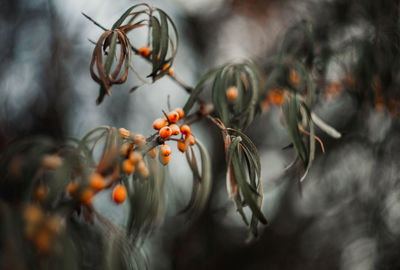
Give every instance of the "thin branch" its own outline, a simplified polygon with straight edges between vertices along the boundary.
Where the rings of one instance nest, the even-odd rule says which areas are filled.
[[[93,19],[87,15],[85,13],[81,12],[82,15],[92,22],[97,26],[103,30],[106,31],[110,30],[106,28]]]

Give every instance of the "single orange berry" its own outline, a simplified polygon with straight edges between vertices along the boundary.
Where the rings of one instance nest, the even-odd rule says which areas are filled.
[[[267,97],[270,104],[277,106],[281,106],[283,102],[283,92],[278,90],[272,90],[268,92],[268,97]]]
[[[295,86],[297,86],[299,83],[300,79],[298,74],[295,70],[291,69],[290,72],[289,76],[290,78],[291,83]]]
[[[185,124],[186,125],[182,125],[180,131],[181,129],[182,134],[188,136],[190,134],[191,130],[190,126]]]
[[[90,176],[89,181],[89,183],[92,188],[97,191],[104,189],[106,183],[102,175],[98,173],[94,173]]]
[[[144,161],[140,161],[138,164],[138,168],[139,172],[142,177],[143,178],[147,178],[149,174],[149,171]]]
[[[171,67],[168,71],[167,75],[168,74],[170,76],[172,76],[174,72],[173,68]]]
[[[39,201],[43,201],[45,198],[48,192],[47,187],[44,185],[40,185],[36,187],[34,194],[35,199]]]
[[[168,114],[168,118],[169,122],[174,123],[178,121],[179,120],[179,116],[178,112],[174,111],[173,111]]]
[[[125,142],[127,143],[123,143],[121,146],[120,150],[120,154],[123,156],[127,156],[129,152],[133,149],[133,145],[131,143]]]
[[[133,151],[129,156],[129,160],[133,163],[131,164],[135,164],[137,162],[142,160],[143,158],[143,157],[141,153],[137,151]]]
[[[176,108],[174,111],[178,112],[179,116],[179,118],[183,118],[184,114],[184,112],[182,108]]]
[[[146,144],[146,139],[142,134],[138,134],[134,136],[134,142],[137,146],[141,147],[139,146],[142,146]]]
[[[230,87],[226,90],[226,94],[229,101],[233,101],[236,100],[236,99],[238,95],[238,90],[236,86],[232,86]]]
[[[195,145],[195,137],[194,136],[190,134],[191,135],[189,135],[186,137],[186,141],[188,141],[189,145],[193,145],[191,146]]]
[[[145,57],[148,57],[149,56],[151,52],[149,48],[146,46],[142,46],[144,47],[141,47],[138,51],[139,54]]]
[[[154,148],[149,151],[149,155],[153,158],[155,158],[157,153],[156,148]]]
[[[186,142],[184,141],[178,141],[177,145],[179,152],[180,150],[183,154],[186,150]]]
[[[169,145],[165,144],[163,144],[160,148],[160,154],[164,156],[169,156],[171,153],[171,147]]]
[[[85,191],[84,189],[80,195],[80,200],[83,204],[87,205],[91,204],[93,198],[95,194],[93,190],[90,188],[86,188]]]
[[[112,192],[112,199],[115,203],[119,204],[123,202],[124,202],[125,199],[127,195],[127,191],[124,185],[118,184],[120,185],[115,186]]]
[[[119,131],[120,135],[123,137],[129,137],[130,135],[130,131],[124,128],[120,128]]]
[[[160,160],[161,164],[166,165],[168,164],[170,160],[170,156],[166,156],[159,154],[159,162]]]
[[[72,196],[73,195],[74,195],[79,185],[80,184],[76,181],[72,181],[68,183],[67,188],[67,193]]]
[[[171,124],[169,127],[170,127],[172,131],[172,135],[178,135],[180,134],[180,130],[179,126],[175,124]]]
[[[161,128],[159,132],[159,136],[162,138],[167,138],[171,136],[172,135],[172,131],[170,127],[166,126],[162,128]]]
[[[153,123],[153,128],[157,130],[159,130],[165,126],[169,125],[168,124],[168,122],[166,118],[160,118],[156,119]]]
[[[168,69],[170,65],[167,63],[168,64],[164,64],[162,68],[163,72],[164,71]]]
[[[122,165],[122,169],[126,174],[130,174],[134,172],[135,171],[135,167],[133,163],[130,159],[127,159],[123,161]]]
[[[36,234],[34,237],[35,237],[35,244],[37,249],[39,253],[44,254],[46,254],[50,252],[51,248],[52,237],[49,231],[48,231],[44,229],[40,229]]]
[[[144,179],[148,178],[149,174],[149,171],[147,167],[146,166],[143,170],[139,171],[142,178],[146,178]]]
[[[53,155],[44,155],[43,159],[42,160],[42,167],[45,169],[51,169],[53,170],[58,168],[62,165],[63,161],[62,158],[55,154]]]

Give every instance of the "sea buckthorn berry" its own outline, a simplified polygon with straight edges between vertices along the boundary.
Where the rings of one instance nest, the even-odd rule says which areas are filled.
[[[170,127],[172,131],[172,135],[178,135],[180,134],[180,130],[179,126],[175,124],[171,124],[169,127]]]
[[[290,78],[291,83],[295,86],[297,86],[298,85],[300,80],[299,76],[295,70],[291,69],[290,72],[289,76]]]
[[[139,146],[142,146],[146,144],[146,139],[142,134],[138,134],[134,136],[134,142],[137,146],[141,147]]]
[[[172,135],[172,131],[170,127],[166,126],[166,127],[161,128],[159,132],[159,136],[162,138],[167,138],[171,136]]]
[[[268,92],[268,100],[270,103],[271,104],[277,106],[281,106],[283,102],[283,92],[281,91],[276,90],[272,90]]]
[[[133,162],[129,159],[127,159],[123,161],[122,165],[122,169],[126,174],[130,174],[134,172],[135,171],[135,167]]]
[[[166,165],[168,164],[170,160],[170,156],[166,156],[159,154],[159,162],[160,160],[161,164]]]
[[[149,155],[153,158],[155,158],[157,153],[156,148],[154,148],[149,151]]]
[[[146,46],[142,46],[144,47],[141,47],[138,51],[139,54],[145,57],[148,57],[149,56],[151,52],[149,48]]]
[[[147,167],[143,168],[145,169],[139,171],[140,174],[142,178],[146,178],[144,179],[148,178],[149,174],[149,171]]]
[[[183,118],[184,114],[184,112],[182,108],[177,108],[173,111],[175,111],[179,114],[179,118]]]
[[[188,135],[190,134],[191,130],[190,126],[185,124],[186,125],[182,125],[180,129],[183,135],[189,136]]]
[[[101,174],[97,173],[93,173],[90,177],[89,179],[89,183],[92,189],[96,190],[97,191],[104,189],[104,188],[106,184],[105,180]]]
[[[189,145],[193,146],[194,144],[195,146],[195,137],[194,136],[190,134],[191,135],[187,136],[186,141],[188,141]]]
[[[169,145],[165,144],[163,144],[160,148],[160,155],[167,156],[169,156],[171,153],[171,147]]]
[[[79,184],[77,181],[70,181],[68,184],[66,190],[67,188],[67,193],[72,196],[72,194],[73,196],[78,188]]]
[[[164,71],[168,69],[170,65],[167,63],[162,66],[162,70]]]
[[[129,160],[133,163],[131,164],[135,164],[137,162],[142,160],[143,158],[142,154],[141,153],[137,151],[133,151],[129,156]]]
[[[28,205],[24,210],[24,217],[27,223],[30,224],[35,225],[37,224],[43,219],[44,215],[41,209],[37,206],[33,204],[32,205]]]
[[[112,199],[115,203],[119,204],[125,201],[125,199],[127,195],[127,191],[124,185],[118,184],[120,185],[115,186],[112,192]]]
[[[91,204],[93,198],[95,194],[93,190],[90,188],[85,188],[80,195],[80,200],[83,204],[87,205]]]
[[[124,128],[120,128],[119,131],[120,135],[123,137],[129,137],[130,135],[130,131]]]
[[[44,155],[42,161],[42,167],[45,169],[56,169],[62,165],[62,158],[57,155]]]
[[[169,125],[168,124],[168,122],[166,118],[160,118],[156,119],[153,123],[153,128],[157,130],[159,130],[165,126]]]
[[[226,90],[226,94],[229,101],[233,101],[236,100],[236,99],[238,95],[238,90],[236,86],[232,86],[230,87]]]
[[[178,141],[177,145],[179,152],[180,150],[183,154],[186,150],[186,142],[184,141]]]
[[[42,254],[46,254],[50,252],[51,248],[52,236],[49,231],[44,229],[41,229],[35,234],[34,238],[34,242],[36,246],[38,252]]]
[[[173,111],[168,114],[168,118],[169,122],[174,123],[178,121],[179,120],[179,116],[178,112],[174,111]]]
[[[138,164],[138,168],[139,172],[142,177],[143,178],[147,178],[149,174],[149,171],[144,161],[140,161]]]
[[[45,185],[40,185],[38,186],[37,186],[34,192],[34,196],[36,200],[41,201],[43,201],[45,198],[48,192],[48,191]]]
[[[123,156],[127,156],[129,152],[133,149],[133,145],[131,143],[125,142],[127,143],[123,143],[121,146],[120,150],[120,154]]]
[[[168,70],[168,75],[171,76],[173,75],[174,71],[172,67]]]

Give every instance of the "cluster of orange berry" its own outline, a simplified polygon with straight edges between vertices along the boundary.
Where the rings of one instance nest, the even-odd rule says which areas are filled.
[[[186,151],[187,145],[195,145],[195,138],[191,133],[191,129],[189,125],[185,124],[179,126],[178,121],[184,117],[184,112],[181,108],[177,108],[169,113],[164,118],[160,118],[156,119],[153,123],[153,128],[159,131],[159,135],[161,139],[168,140],[172,136],[181,134],[181,138],[176,140],[177,142],[177,147],[179,151],[184,152]],[[162,164],[165,165],[169,163],[171,151],[171,147],[164,143],[160,148],[159,155],[159,159]]]
[[[47,216],[37,205],[33,204],[25,207],[23,217],[24,215],[25,227],[25,235],[34,245],[40,254],[47,254],[54,248],[53,245],[54,240],[64,227],[64,222],[60,216],[56,215]]]
[[[139,54],[144,57],[147,58],[150,56],[151,52],[151,50],[146,46],[142,46],[138,51]],[[173,68],[168,65],[170,64],[164,64],[162,68],[162,71],[164,71],[168,69],[168,75],[171,76],[173,75]]]

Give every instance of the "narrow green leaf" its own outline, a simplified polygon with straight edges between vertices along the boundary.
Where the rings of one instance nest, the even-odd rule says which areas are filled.
[[[142,6],[146,6],[148,8],[150,7],[147,4],[143,3],[141,3],[133,6],[127,9],[124,13],[113,25],[111,29],[113,30],[119,28],[125,19],[130,15],[131,11],[137,7]]]
[[[267,224],[267,221],[257,204],[254,200],[254,197],[252,192],[246,180],[245,175],[242,164],[241,164],[239,156],[240,154],[240,150],[241,149],[237,148],[232,157],[232,161],[235,174],[239,187],[243,195],[245,201],[252,211],[252,212],[262,224]]]
[[[183,108],[183,109],[186,115],[187,114],[193,106],[198,96],[204,88],[204,86],[211,78],[213,76],[220,70],[218,69],[214,69],[203,75],[190,95]]]

